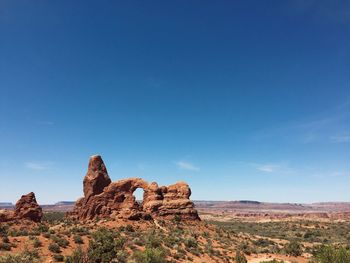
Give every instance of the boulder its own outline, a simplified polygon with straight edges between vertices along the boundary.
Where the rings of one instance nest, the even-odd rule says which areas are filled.
[[[32,191],[30,193],[26,195],[22,195],[22,196],[17,202],[15,206],[14,216],[18,219],[28,219],[35,222],[40,222],[43,216],[42,209],[38,204],[36,200],[35,195]]]
[[[43,216],[42,209],[38,204],[36,200],[35,195],[32,191],[30,193],[26,195],[22,195],[22,197],[16,203],[14,211],[8,210],[1,210],[0,213],[0,222],[4,222],[16,220],[21,220],[23,219],[32,221],[36,222],[40,222]]]

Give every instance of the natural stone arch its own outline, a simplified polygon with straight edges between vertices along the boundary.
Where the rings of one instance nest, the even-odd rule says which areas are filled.
[[[130,178],[112,182],[109,177],[105,166],[100,156],[92,156],[90,160],[87,173],[84,179],[84,197],[78,200],[73,211],[67,215],[77,219],[93,219],[97,217],[104,218],[116,218],[131,219],[135,220],[140,219],[160,218],[169,219],[179,216],[183,219],[188,220],[199,220],[198,214],[194,207],[193,203],[189,198],[191,194],[191,190],[187,184],[183,182],[177,183],[173,185],[159,187],[156,182],[149,183],[141,178]],[[134,193],[137,188],[144,189],[143,202],[141,206],[137,203]]]

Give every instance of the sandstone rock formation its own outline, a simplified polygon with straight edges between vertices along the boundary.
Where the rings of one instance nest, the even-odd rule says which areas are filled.
[[[197,211],[195,210],[193,202],[189,198],[192,192],[186,183],[181,182],[168,186],[159,187],[155,182],[149,184],[144,180],[140,178],[130,178],[112,182],[109,177],[105,166],[100,156],[91,156],[87,173],[84,179],[84,197],[79,199],[76,203],[73,211],[67,214],[69,217],[81,220],[89,220],[97,218],[118,218],[135,220],[142,219],[160,219],[171,219],[177,216],[183,220],[200,220]],[[137,188],[142,188],[144,192],[142,203],[138,203],[133,194]]]
[[[30,193],[26,195],[22,195],[22,196],[17,202],[15,206],[15,211],[5,210],[0,211],[0,222],[4,222],[8,221],[24,219],[29,220],[36,222],[40,222],[43,215],[42,210],[42,209],[38,204],[36,200],[35,195],[32,191]]]
[[[87,198],[94,195],[100,194],[106,186],[107,186],[111,183],[111,179],[109,178],[107,170],[101,156],[95,155],[90,158],[89,166],[88,167],[88,171],[85,177],[83,182],[84,188],[84,196]]]
[[[38,204],[36,200],[35,195],[32,191],[30,193],[26,195],[22,195],[22,196],[17,202],[15,206],[15,209],[14,214],[16,218],[21,219],[28,219],[35,222],[40,222],[43,215],[42,210],[42,209]]]

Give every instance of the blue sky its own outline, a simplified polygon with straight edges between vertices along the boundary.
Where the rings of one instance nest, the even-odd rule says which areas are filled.
[[[74,200],[82,195],[82,180],[85,175],[89,156],[101,153],[113,181],[127,177],[139,177],[165,185],[184,180],[191,185],[194,200],[232,200],[245,199],[276,202],[350,201],[350,5],[348,1],[74,1],[17,1],[5,0],[0,2],[0,176],[1,182],[0,201],[16,201],[21,194],[34,191],[40,204],[64,200]]]

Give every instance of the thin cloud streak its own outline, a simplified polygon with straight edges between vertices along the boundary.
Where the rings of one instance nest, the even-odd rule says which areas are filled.
[[[283,123],[275,127],[271,127],[257,132],[253,137],[256,140],[260,140],[273,138],[288,139],[289,141],[292,139],[299,142],[307,144],[320,142],[323,143],[341,143],[350,142],[350,128],[349,124],[350,116],[350,105],[349,100],[329,110],[322,115],[317,117],[305,119],[301,119]]]
[[[258,170],[264,172],[272,173],[278,171],[280,167],[279,165],[265,164],[266,165],[261,165],[257,167]]]
[[[335,136],[331,136],[330,139],[332,142],[337,143],[350,143],[350,135],[337,135]]]
[[[184,161],[180,161],[176,162],[176,164],[179,169],[191,171],[196,171],[196,172],[200,171],[200,168],[196,166],[191,163]]]
[[[31,170],[42,171],[40,170],[45,170],[49,169],[52,164],[52,162],[47,162],[43,163],[39,162],[26,162],[25,165],[25,167]]]

